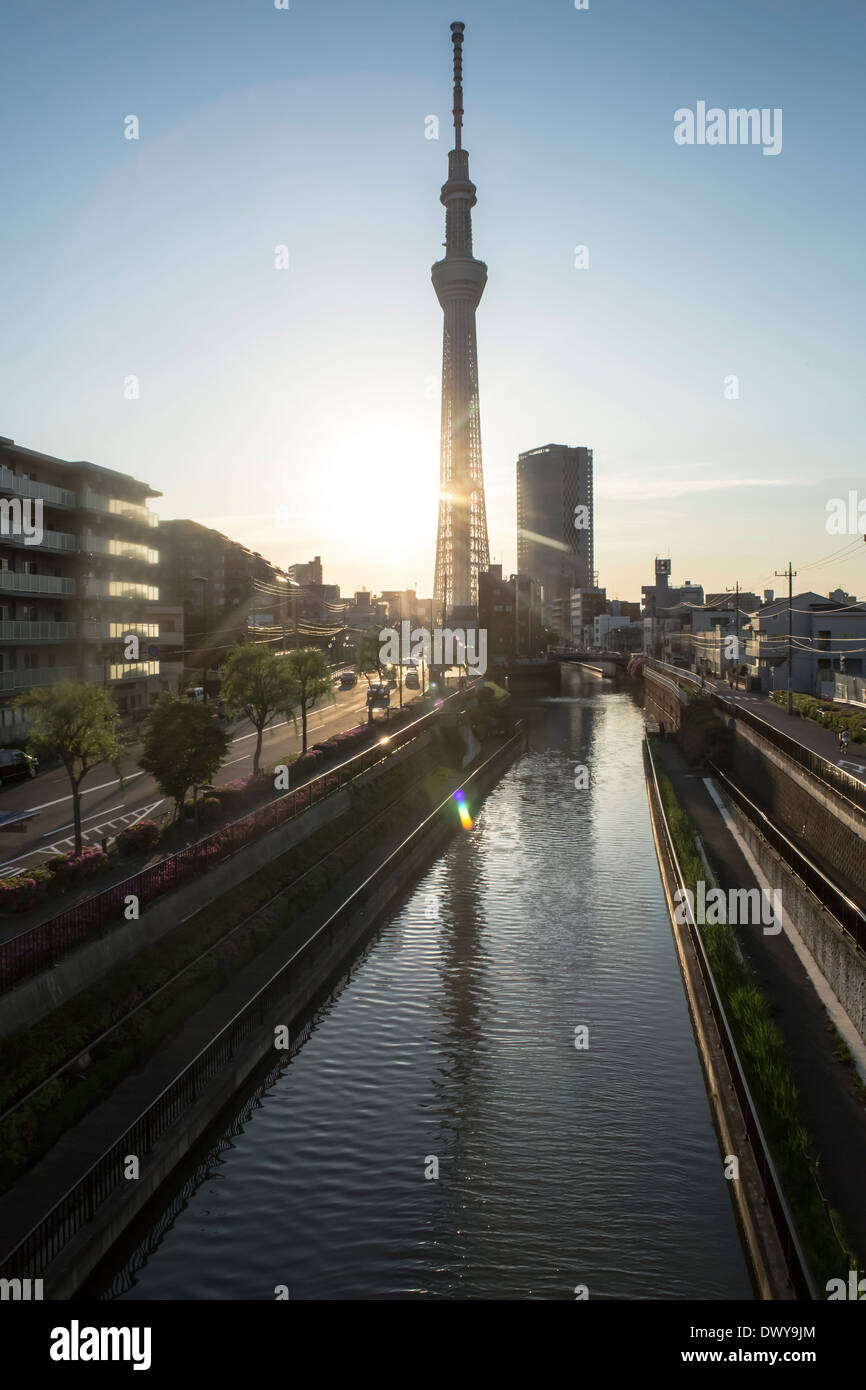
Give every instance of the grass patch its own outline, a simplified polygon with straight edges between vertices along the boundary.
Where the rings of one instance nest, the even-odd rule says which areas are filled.
[[[788,1061],[783,1036],[775,1020],[770,1002],[756,984],[739,954],[729,926],[704,924],[699,927],[717,986],[772,1156],[815,1282],[820,1290],[830,1278],[838,1278],[841,1258],[856,1269],[857,1261],[842,1233],[839,1216],[825,1203],[818,1186],[815,1145],[802,1120],[798,1092]],[[678,801],[669,779],[660,770],[657,774],[662,801],[687,887],[696,892],[697,881],[706,877],[691,823]]]

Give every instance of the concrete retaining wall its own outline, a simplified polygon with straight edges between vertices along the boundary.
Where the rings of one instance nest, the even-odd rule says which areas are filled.
[[[165,936],[289,850],[351,809],[353,792],[346,786],[226,859],[148,906],[137,921],[120,920],[117,927],[60,958],[52,967],[18,985],[0,998],[0,1038],[32,1025],[103,977],[109,970]],[[367,786],[432,743],[433,734],[427,731],[399,749],[386,760],[358,777],[351,787]]]
[[[756,804],[791,834],[814,845],[816,854],[862,893],[862,901],[866,899],[866,816],[846,802],[740,721],[735,721],[733,779]]]
[[[647,714],[659,722],[663,722],[667,731],[674,731],[680,728],[682,707],[687,703],[687,696],[679,690],[675,683],[645,667],[643,673],[645,706]]]
[[[866,1042],[866,956],[766,841],[752,822],[736,804],[724,797],[728,810],[768,881],[775,887],[781,887],[785,910],[858,1033]]]

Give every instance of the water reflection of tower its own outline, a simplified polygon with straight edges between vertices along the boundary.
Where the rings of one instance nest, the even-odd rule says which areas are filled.
[[[479,874],[479,848],[475,835],[463,835],[443,861],[443,881],[438,895],[439,911],[440,967],[445,1031],[440,1041],[444,1053],[450,1053],[452,1065],[448,1073],[450,1080],[462,1084],[470,1081],[482,1033],[481,1018],[485,980],[485,951],[482,944],[483,922],[483,874]],[[461,1101],[460,1112],[465,1112]]]
[[[430,1110],[436,1126],[430,1133],[428,1154],[437,1154],[443,1174],[431,1212],[430,1236],[444,1267],[458,1268],[466,1256],[468,1206],[473,1206],[473,1179],[479,1178],[485,1161],[478,1147],[483,1129],[485,1102],[490,1090],[484,1042],[489,987],[487,954],[483,941],[485,918],[483,896],[486,888],[483,871],[479,872],[477,836],[470,833],[454,844],[441,861],[437,880],[439,1005],[441,1017],[431,1040],[435,1048],[436,1066],[432,1076],[433,1095]]]

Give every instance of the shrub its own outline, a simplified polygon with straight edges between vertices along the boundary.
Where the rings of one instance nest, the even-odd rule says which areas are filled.
[[[143,819],[125,828],[119,833],[114,842],[121,853],[132,853],[151,849],[156,845],[160,837],[160,826],[155,820]]]
[[[246,804],[247,797],[244,789],[233,783],[216,789],[208,799],[216,799],[224,811],[230,814],[239,814]]]
[[[24,875],[9,876],[0,878],[0,912],[24,912],[44,901],[48,894],[49,887],[52,881],[51,876],[46,869],[39,867]]]
[[[200,806],[200,817],[203,822],[208,823],[212,823],[219,819],[223,811],[223,807],[219,798],[212,796],[208,796],[202,802]]]
[[[65,855],[56,856],[47,861],[46,867],[59,883],[66,885],[75,883],[92,877],[108,865],[108,857],[100,846],[88,846],[79,857],[72,853]]]

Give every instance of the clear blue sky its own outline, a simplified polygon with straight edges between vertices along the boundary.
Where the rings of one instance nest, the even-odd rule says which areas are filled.
[[[636,599],[657,553],[673,555],[674,578],[761,588],[792,557],[803,587],[865,589],[863,560],[806,568],[846,543],[825,531],[825,502],[858,486],[866,498],[863,459],[864,306],[863,53],[866,7],[832,0],[592,0],[586,12],[567,0],[470,0],[458,6],[438,0],[293,0],[287,12],[267,0],[5,0],[0,16],[2,146],[0,432],[34,448],[131,472],[162,491],[161,516],[191,516],[230,533],[282,565],[322,553],[326,579],[351,587],[432,586],[438,470],[441,315],[428,275],[445,235],[439,195],[450,145],[450,20],[464,19],[465,140],[478,193],[474,247],[490,271],[478,318],[483,449],[492,557],[516,564],[514,470],[517,453],[550,441],[595,448],[597,569],[610,594]],[[783,152],[774,158],[751,146],[677,146],[673,112],[701,101],[721,107],[783,108]],[[124,116],[139,116],[140,140],[123,139]],[[740,400],[724,399],[726,375],[740,377]],[[440,116],[440,140],[424,139],[427,115]],[[575,245],[589,246],[589,270],[574,269]],[[123,398],[128,374],[140,377],[140,400]],[[289,270],[272,266],[277,244],[289,246]]]

